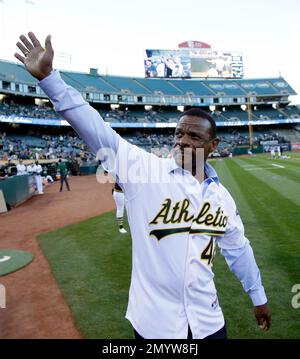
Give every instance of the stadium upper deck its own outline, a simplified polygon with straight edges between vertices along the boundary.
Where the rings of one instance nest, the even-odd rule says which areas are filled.
[[[288,103],[288,96],[297,94],[286,81],[281,77],[269,79],[181,79],[135,78],[99,75],[96,69],[91,69],[89,73],[84,73],[65,71],[61,71],[63,79],[69,84],[79,90],[89,102],[110,103],[139,104],[146,104],[164,106],[198,106],[246,104],[249,99],[255,105],[263,102]],[[37,97],[45,97],[36,80],[28,74],[22,65],[5,61],[0,61],[0,92],[18,94]]]

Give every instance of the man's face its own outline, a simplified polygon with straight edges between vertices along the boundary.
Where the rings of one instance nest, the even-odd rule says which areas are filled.
[[[197,165],[203,166],[209,154],[215,150],[219,142],[218,138],[212,139],[211,136],[211,125],[208,120],[193,116],[182,116],[176,128],[175,135],[175,140],[172,151],[173,156],[177,164],[187,169],[189,168],[193,168],[193,172]],[[204,149],[201,151],[197,151],[197,149]],[[202,152],[203,156],[200,156]]]

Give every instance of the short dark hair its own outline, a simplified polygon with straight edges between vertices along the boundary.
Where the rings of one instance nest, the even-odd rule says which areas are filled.
[[[211,126],[210,129],[210,133],[211,139],[213,139],[217,137],[217,132],[216,125],[215,121],[210,114],[204,111],[197,108],[193,108],[184,112],[181,117],[186,116],[190,116],[197,117],[203,119],[205,119],[209,121]]]

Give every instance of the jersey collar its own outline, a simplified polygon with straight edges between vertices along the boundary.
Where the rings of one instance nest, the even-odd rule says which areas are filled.
[[[219,181],[218,176],[214,168],[206,162],[205,165],[205,173],[207,177],[205,181],[207,184],[208,186],[211,182],[215,182],[218,186],[219,185]],[[190,173],[188,171],[184,170],[178,165],[173,157],[169,160],[169,167],[168,171],[169,175],[172,171],[173,172],[178,169],[182,171],[183,175],[186,171],[186,173]]]

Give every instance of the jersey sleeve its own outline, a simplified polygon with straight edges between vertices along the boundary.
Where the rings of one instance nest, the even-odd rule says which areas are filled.
[[[141,183],[146,183],[149,172],[149,162],[156,161],[155,156],[131,144],[123,139],[106,123],[98,112],[86,102],[78,91],[65,83],[62,79],[58,71],[54,70],[46,78],[39,82],[40,86],[53,103],[55,109],[74,129],[101,161],[102,165],[107,171],[111,173],[121,186],[127,199],[137,194]]]
[[[228,221],[225,232],[224,236],[219,239],[218,244],[221,249],[237,249],[243,247],[247,240],[245,236],[244,230],[244,226],[239,213],[237,209],[236,205],[233,199],[227,190],[224,189],[224,201],[226,210],[228,217]]]
[[[118,148],[120,136],[107,124],[103,120],[98,111],[97,111],[86,102],[78,91],[65,83],[62,79],[58,71],[54,69],[51,74],[41,81],[40,80],[39,85],[52,102],[56,111],[71,125],[78,134],[86,143],[95,155],[102,148],[110,148],[116,152]]]
[[[241,283],[245,291],[251,299],[252,303],[256,306],[265,304],[268,301],[262,283],[260,272],[255,259],[254,254],[248,239],[245,237],[243,224],[234,201],[228,192],[226,192],[226,202],[229,215],[227,228],[224,236],[218,240],[218,244],[230,270],[234,273]]]

